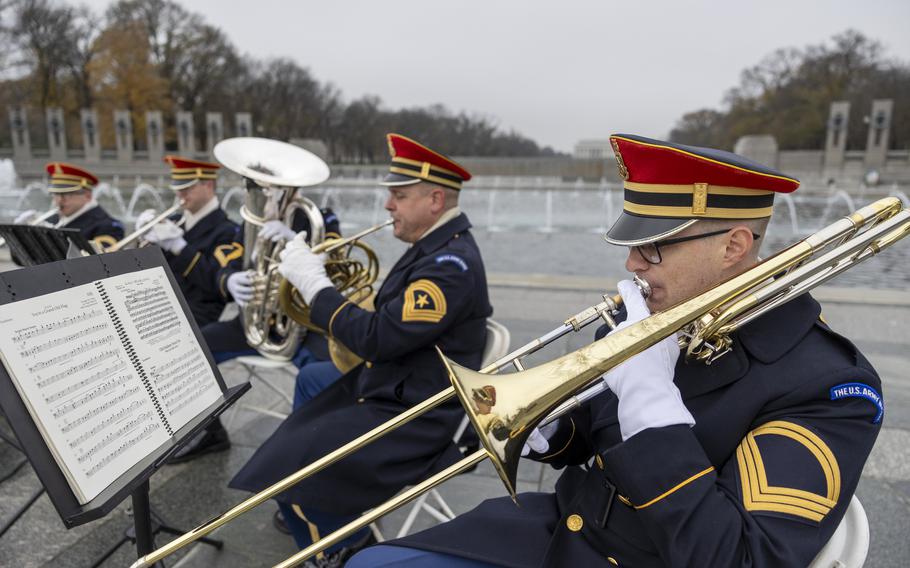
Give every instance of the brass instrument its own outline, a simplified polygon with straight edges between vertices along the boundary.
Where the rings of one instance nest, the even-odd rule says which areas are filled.
[[[307,330],[323,332],[309,322],[308,310],[300,299],[290,302],[281,299],[283,279],[278,271],[278,254],[287,242],[283,240],[274,241],[259,237],[260,228],[270,220],[280,219],[286,226],[292,226],[297,211],[302,211],[309,221],[308,243],[317,250],[332,250],[326,265],[327,273],[339,290],[354,302],[362,302],[372,294],[371,286],[378,276],[378,260],[372,248],[348,238],[337,248],[326,243],[325,226],[320,210],[314,203],[301,194],[301,188],[321,183],[329,177],[329,167],[317,156],[292,144],[260,138],[233,138],[218,143],[213,151],[218,162],[247,179],[247,192],[241,215],[245,221],[244,246],[244,266],[252,272],[254,298],[243,307],[244,331],[248,343],[266,357],[279,360],[290,360]],[[333,361],[343,371],[359,363],[359,359],[331,338],[329,348]],[[366,255],[366,262],[356,261],[350,254],[356,248]],[[295,313],[299,317],[290,318],[286,308],[292,304],[298,308]],[[285,283],[285,293],[291,299],[294,291]]]
[[[153,229],[157,225],[179,211],[183,206],[183,200],[177,200],[174,204],[147,223],[140,227],[137,227],[134,232],[121,239],[109,247],[104,250],[104,252],[116,252],[126,247],[139,239]]]
[[[327,275],[337,290],[354,304],[367,308],[372,302],[373,284],[378,277],[379,267],[378,259],[372,248],[363,243],[361,239],[393,223],[391,219],[385,222],[366,229],[352,236],[340,239],[328,239],[312,248],[313,254],[327,254],[325,266]],[[311,322],[310,309],[299,293],[286,279],[282,279],[278,293],[278,301],[282,311],[299,324],[313,332],[325,334],[327,332]],[[362,362],[360,358],[335,339],[330,339],[329,350],[333,363],[344,374]],[[354,255],[354,251],[359,251],[366,260],[360,261]]]
[[[45,221],[52,216],[58,213],[58,209],[54,207],[38,216],[28,222],[27,225],[32,226],[38,225]],[[0,237],[0,247],[6,246],[6,240]]]
[[[625,328],[576,351],[526,371],[495,377],[488,375],[499,368],[501,360],[479,372],[467,370],[441,355],[454,385],[307,466],[156,551],[137,560],[133,568],[148,566],[216,529],[236,517],[425,412],[458,395],[484,447],[419,484],[410,488],[276,566],[282,568],[295,566],[484,459],[490,458],[513,499],[520,451],[534,427],[556,419],[573,407],[573,397],[582,396],[608,370],[677,332],[687,357],[709,364],[730,350],[730,333],[756,317],[792,299],[870,257],[910,234],[910,210],[904,209],[897,198],[886,198],[875,202],[830,225],[734,277],[701,294]],[[495,429],[508,428],[509,436],[502,442],[493,435],[493,422],[479,421],[471,390],[494,384],[498,398],[492,409],[501,418]],[[598,317],[596,306],[581,313]]]
[[[250,271],[255,296],[241,309],[245,336],[248,344],[267,358],[286,361],[292,358],[304,336],[305,329],[282,313],[276,299],[281,277],[277,270],[277,256],[287,242],[262,238],[259,233],[264,224],[272,220],[280,220],[287,226],[291,227],[298,210],[307,216],[310,227],[308,241],[312,244],[321,242],[325,236],[324,220],[317,206],[301,194],[300,188],[319,184],[329,178],[329,167],[317,156],[299,147],[279,141],[259,138],[233,138],[219,142],[213,150],[214,156],[227,168],[244,177],[248,188],[240,214],[244,220],[244,247],[243,266]]]

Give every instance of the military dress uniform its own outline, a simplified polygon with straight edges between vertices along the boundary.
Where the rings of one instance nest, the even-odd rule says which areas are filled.
[[[217,362],[223,362],[244,355],[252,355],[258,353],[247,344],[243,328],[242,318],[238,316],[230,320],[215,322],[206,326],[201,330],[205,340]],[[243,226],[241,226],[236,240],[232,245],[229,262],[218,269],[216,276],[217,293],[222,302],[234,301],[227,287],[227,280],[233,274],[244,269],[243,264]],[[321,334],[307,333],[303,345],[316,360],[326,361],[330,359],[326,340]],[[324,223],[326,238],[337,238],[341,237],[339,217],[329,208],[321,208],[320,212]],[[297,233],[310,231],[310,221],[306,214],[301,211],[294,215],[291,229]],[[303,361],[296,361],[295,363],[299,368]]]
[[[436,346],[461,365],[478,369],[485,344],[486,320],[492,313],[483,263],[467,217],[455,210],[411,246],[391,269],[375,298],[375,312],[368,312],[347,300],[332,287],[321,290],[312,303],[312,321],[365,361],[306,404],[292,413],[232,480],[230,487],[257,492],[449,386],[449,382],[436,350]],[[461,457],[451,440],[464,413],[454,400],[431,411],[283,493],[277,498],[290,524],[293,516],[307,519],[309,531],[306,540],[323,536],[350,519]],[[471,175],[455,163],[404,137],[391,134],[392,164],[385,183],[398,185],[428,181],[456,189]],[[296,531],[298,546],[306,545]]]
[[[109,215],[100,205],[92,201],[81,211],[67,219],[64,224],[60,224],[60,213],[51,216],[45,221],[51,225],[59,228],[78,229],[83,236],[103,249],[114,244],[124,236],[124,228],[121,222]],[[50,184],[47,190],[52,194],[67,193],[87,189],[92,190],[98,183],[98,178],[86,170],[72,165],[59,162],[53,162],[46,165],[46,170],[50,177]]]
[[[507,498],[493,499],[441,526],[357,554],[348,567],[389,566],[409,558],[409,566],[506,566],[510,567],[605,566],[806,566],[830,538],[845,513],[881,424],[883,409],[880,380],[869,363],[850,342],[830,329],[820,318],[820,306],[807,293],[761,316],[734,333],[732,350],[709,365],[678,360],[673,381],[695,423],[648,428],[622,440],[617,397],[609,391],[560,419],[545,456],[531,452],[531,457],[564,469],[553,493],[525,493],[518,495],[519,509]],[[714,218],[739,218],[770,206],[774,191],[792,191],[799,182],[732,154],[619,134],[611,139],[626,183],[624,213],[607,235],[609,241],[644,243],[676,233],[709,210]]]
[[[227,213],[217,205],[189,228],[185,229],[183,237],[188,244],[177,254],[165,250],[164,254],[176,278],[198,324],[203,326],[218,319],[226,304],[224,297],[219,293],[216,281],[217,273],[235,258],[242,256],[242,244],[238,250],[239,226],[228,218]],[[171,165],[171,189],[175,191],[187,188],[202,180],[216,180],[218,164],[166,155],[165,161]],[[185,227],[186,213],[178,213],[169,218],[179,226]]]

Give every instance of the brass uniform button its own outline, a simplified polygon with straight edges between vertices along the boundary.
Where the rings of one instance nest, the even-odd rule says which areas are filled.
[[[581,516],[577,514],[573,514],[568,517],[566,521],[566,525],[569,530],[573,532],[577,532],[581,530],[583,526],[583,520]]]
[[[373,365],[373,363],[369,361],[366,361],[365,364],[366,368],[371,369]]]
[[[615,566],[619,566],[619,563],[613,557],[609,557],[608,555],[607,559],[611,564]]]
[[[595,456],[595,461],[599,469],[603,470],[604,468],[604,463],[602,457],[598,454],[596,455]]]

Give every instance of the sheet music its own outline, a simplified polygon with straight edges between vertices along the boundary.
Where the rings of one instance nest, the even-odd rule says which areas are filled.
[[[167,442],[169,436],[120,339],[95,284],[87,284],[70,289],[6,305],[0,306],[0,325],[5,330],[0,336],[0,354],[29,410],[80,502],[87,502],[154,449]]]
[[[87,503],[139,462],[172,440],[173,434],[221,398],[220,385],[199,344],[162,267],[155,267],[0,306],[0,356],[27,408],[80,503]]]
[[[122,306],[121,317],[124,329],[148,377],[172,430],[177,431],[222,396],[220,386],[184,314],[174,291],[170,285],[162,267],[150,269],[106,279],[103,284],[114,306]]]

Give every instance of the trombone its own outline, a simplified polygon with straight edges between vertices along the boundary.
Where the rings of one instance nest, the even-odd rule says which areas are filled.
[[[297,565],[427,491],[489,457],[514,501],[520,451],[534,427],[551,421],[568,412],[593,385],[597,389],[602,374],[667,337],[679,333],[680,346],[686,349],[686,357],[709,364],[729,351],[732,343],[729,334],[758,316],[802,294],[876,254],[910,234],[910,210],[904,209],[897,198],[884,198],[862,208],[715,287],[578,350],[531,369],[493,378],[489,373],[507,365],[512,354],[479,372],[467,370],[440,354],[454,385],[343,446],[163,547],[137,560],[131,568],[148,566],[201,537],[370,442],[450,398],[456,392],[484,447],[421,483],[406,490],[275,566],[285,568]],[[499,424],[481,421],[472,399],[472,390],[492,384],[496,387]],[[504,426],[509,431],[505,441],[499,433]]]
[[[140,238],[154,228],[158,224],[177,212],[183,207],[183,200],[177,200],[173,205],[144,225],[138,228],[132,233],[107,248],[104,252],[116,252],[124,248]]]

